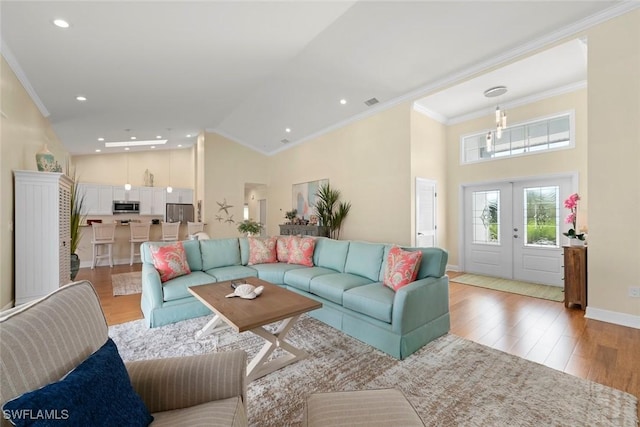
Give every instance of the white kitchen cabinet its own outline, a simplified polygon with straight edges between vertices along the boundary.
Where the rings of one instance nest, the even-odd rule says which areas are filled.
[[[85,213],[88,215],[112,215],[113,190],[113,186],[109,185],[82,183],[78,184],[79,195],[84,197],[84,204],[86,207]]]
[[[131,190],[125,190],[123,185],[119,186],[113,186],[113,201],[140,201],[140,187],[132,187]]]
[[[189,204],[193,204],[193,189],[178,188],[174,188],[172,193],[166,193],[166,203],[174,203]]]
[[[14,171],[15,181],[15,212],[15,304],[20,305],[44,296],[70,281],[70,209],[72,180],[60,173],[25,171]]]
[[[166,209],[166,189],[163,187],[140,187],[139,191],[140,197],[140,215],[161,215],[164,217]]]

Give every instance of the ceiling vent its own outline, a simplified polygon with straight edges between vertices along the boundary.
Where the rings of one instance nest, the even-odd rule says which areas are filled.
[[[285,138],[286,139],[282,139],[281,142],[281,143],[285,144],[290,142],[290,140],[289,140]]]
[[[365,103],[367,106],[371,106],[376,104],[380,102],[375,98],[371,98],[371,99],[365,101]]]

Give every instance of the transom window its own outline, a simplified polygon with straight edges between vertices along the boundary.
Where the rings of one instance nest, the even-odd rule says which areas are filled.
[[[492,160],[500,158],[533,154],[545,151],[572,148],[574,144],[574,127],[573,112],[569,112],[558,115],[515,125],[503,130],[501,138],[497,138],[496,133],[492,132],[491,144],[487,144],[487,131],[461,137],[461,164]]]

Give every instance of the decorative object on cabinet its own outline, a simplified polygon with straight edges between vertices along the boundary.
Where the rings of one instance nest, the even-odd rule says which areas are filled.
[[[54,156],[48,149],[47,144],[44,144],[42,148],[35,155],[37,167],[38,171],[45,172],[54,172],[55,170]]]
[[[20,305],[39,298],[70,282],[70,231],[71,181],[68,177],[60,173],[29,171],[14,171],[15,180],[14,185],[15,253],[15,304]]]
[[[86,216],[86,212],[84,208],[84,201],[85,195],[81,192],[77,182],[77,178],[74,171],[71,187],[70,214],[70,279],[73,281],[77,275],[80,265],[80,260],[76,252],[82,235],[82,230],[80,226],[85,220]]]
[[[581,310],[585,310],[587,305],[587,247],[564,246],[564,284],[565,296],[564,303],[566,308],[573,304],[580,305]]]
[[[280,235],[293,235],[314,236],[318,236],[329,237],[329,231],[328,227],[313,225],[301,225],[286,224],[282,225],[279,225],[280,229]]]
[[[285,216],[285,218],[289,221],[288,224],[291,224],[296,217],[298,212],[297,209],[294,209],[290,211],[286,211]]]
[[[304,219],[308,219],[315,211],[316,199],[318,191],[322,185],[328,185],[329,181],[328,179],[324,179],[292,185],[292,207],[297,211],[297,215]]]
[[[584,246],[584,243],[575,242],[576,239],[582,242],[585,240],[585,233],[576,233],[577,227],[576,225],[577,221],[577,213],[578,201],[581,200],[579,195],[575,192],[564,201],[564,207],[570,210],[569,215],[565,218],[565,223],[571,224],[573,226],[565,233],[562,234],[569,238],[569,246]]]
[[[237,227],[238,231],[248,236],[259,235],[263,228],[262,224],[251,219],[249,219],[239,223]]]
[[[320,224],[328,228],[330,237],[337,240],[339,239],[342,224],[349,212],[351,207],[350,202],[339,202],[340,195],[340,191],[331,187],[328,182],[320,186],[316,194],[316,199],[315,210],[320,220]]]
[[[116,222],[107,224],[97,223],[92,224],[93,237],[92,241],[93,249],[93,259],[91,268],[94,269],[99,259],[103,258],[107,258],[109,262],[109,266],[113,267],[112,247],[115,242],[115,232]],[[103,254],[102,250],[106,248],[107,252]]]

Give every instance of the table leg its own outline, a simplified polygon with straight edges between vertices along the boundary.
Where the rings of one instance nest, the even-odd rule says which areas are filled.
[[[200,331],[196,332],[195,339],[199,339],[212,333],[224,329],[231,327],[223,322],[222,318],[216,314]]]
[[[266,343],[257,355],[252,359],[247,368],[247,383],[275,371],[296,361],[304,359],[308,356],[305,351],[296,348],[283,340],[301,315],[299,315],[283,320],[274,333],[272,333],[261,327],[250,330],[264,339]],[[291,354],[279,357],[270,361],[266,361],[273,351],[279,347]]]

